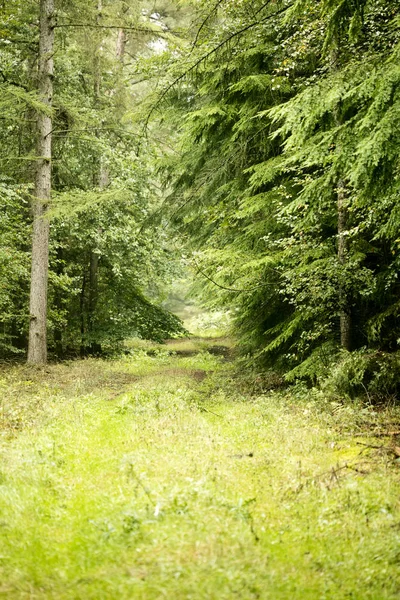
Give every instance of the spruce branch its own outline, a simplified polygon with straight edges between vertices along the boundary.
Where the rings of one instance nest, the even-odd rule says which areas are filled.
[[[202,23],[197,31],[195,38],[192,44],[191,52],[193,52],[194,48],[196,47],[201,33],[204,28],[211,17],[215,14],[219,7],[224,1],[225,0],[218,0],[210,12],[203,21]]]
[[[90,23],[60,23],[54,25],[54,28],[79,28],[102,29],[122,30],[127,31],[132,31],[145,34],[152,35],[156,35],[161,37],[165,36],[168,37],[172,34],[176,37],[180,37],[178,33],[172,30],[164,31],[163,29],[159,28],[132,26],[120,24],[114,24],[106,25]]]
[[[220,284],[213,279],[204,272],[199,266],[196,260],[192,257],[192,261],[198,273],[200,274],[208,280],[214,285],[221,289],[229,292],[238,293],[242,293],[251,292],[264,287],[271,286],[276,286],[276,283],[265,283],[249,288],[244,288],[240,289],[227,287]],[[271,268],[271,270],[276,271],[276,269]]]
[[[234,39],[253,28],[283,13],[291,7],[292,3],[278,10],[277,10],[260,20],[253,22],[238,30],[232,33],[219,43],[212,49],[206,53],[197,60],[183,73],[177,77],[168,85],[164,89],[155,103],[150,109],[144,123],[144,129],[146,132],[150,120],[152,116],[167,95],[178,83],[184,79],[211,56]],[[270,2],[268,2],[262,7],[264,7]]]

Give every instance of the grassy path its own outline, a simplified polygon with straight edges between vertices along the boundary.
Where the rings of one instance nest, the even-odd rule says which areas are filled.
[[[360,443],[389,447],[387,439],[368,437],[364,423],[376,420],[376,427],[393,426],[398,416],[395,410],[380,413],[274,394],[257,397],[242,396],[229,381],[229,367],[221,358],[205,352],[192,356],[156,351],[152,357],[142,353],[116,361],[89,360],[51,366],[43,373],[20,367],[3,368],[1,383],[3,396],[0,447],[0,596],[9,599],[85,599],[102,600],[205,599],[338,600],[342,599],[379,600],[400,598],[400,476],[391,451],[367,448]]]

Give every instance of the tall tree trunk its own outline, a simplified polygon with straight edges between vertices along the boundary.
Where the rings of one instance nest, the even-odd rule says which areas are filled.
[[[88,350],[92,353],[97,353],[101,352],[101,345],[90,339],[94,330],[94,321],[98,300],[99,254],[91,249],[90,254],[88,289],[87,318],[87,333],[90,340]],[[101,102],[101,85],[102,81],[101,62],[101,43],[96,50],[94,64],[94,96],[95,108],[98,109]],[[109,184],[109,172],[101,157],[100,159],[100,165],[96,165],[96,169],[93,175],[93,182],[102,192]],[[123,64],[127,39],[124,29],[120,29],[117,36],[116,53],[117,59]],[[102,18],[102,0],[97,0],[97,15],[96,21],[99,26]],[[124,15],[128,12],[129,7],[123,10]],[[100,138],[100,133],[98,130],[95,134]]]
[[[348,212],[346,202],[346,189],[344,180],[339,180],[337,190],[337,203],[338,225],[337,234],[338,232],[338,260],[341,266],[345,266],[348,258],[349,242],[346,234],[348,229]],[[351,319],[351,312],[343,285],[339,286],[339,300],[341,308],[340,313],[340,336],[341,346],[350,352],[352,346],[351,339],[352,326]]]
[[[32,261],[31,276],[30,301],[30,319],[28,357],[28,364],[45,364],[47,360],[47,299],[48,277],[49,243],[49,222],[47,218],[47,211],[51,193],[52,119],[50,115],[39,111],[37,120],[38,136],[37,152],[38,157],[33,204]],[[53,84],[54,19],[54,0],[40,0],[40,25],[38,90],[41,101],[52,108]]]
[[[347,236],[348,226],[347,191],[346,181],[339,175],[337,180],[336,189],[337,217],[337,237],[338,241],[337,248],[337,255],[339,264],[344,267],[348,261],[349,241]],[[352,327],[351,310],[346,292],[342,283],[340,283],[338,292],[340,309],[339,321],[340,325],[340,343],[343,349],[350,351],[352,344]],[[340,39],[336,39],[337,46],[332,50],[330,63],[331,71],[333,72],[337,71],[340,57]],[[344,122],[339,105],[334,112],[335,125],[338,127]],[[336,147],[335,152],[339,155],[341,151],[340,142]]]
[[[88,349],[90,353],[97,353],[101,352],[101,346],[91,339],[94,328],[94,321],[98,298],[99,254],[90,249],[89,264],[88,297],[87,310],[87,331],[89,340]],[[95,108],[98,109],[101,99],[101,43],[98,44],[94,59],[94,100]],[[98,186],[101,191],[106,188],[108,184],[108,172],[100,157],[100,165],[95,161],[93,176],[93,184]],[[102,0],[97,0],[97,11],[96,24],[100,25],[102,17]],[[96,131],[96,136],[100,137],[99,131]]]

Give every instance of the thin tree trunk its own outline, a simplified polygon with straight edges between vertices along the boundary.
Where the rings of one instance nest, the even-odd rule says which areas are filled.
[[[47,210],[51,194],[52,120],[50,115],[39,112],[37,121],[38,135],[37,153],[39,158],[37,165],[33,205],[32,261],[30,299],[30,319],[28,357],[28,364],[45,364],[47,360],[47,299],[48,277],[49,243],[49,222],[47,218]],[[50,108],[52,107],[53,85],[54,15],[54,0],[40,0],[39,74],[38,83],[38,89],[41,100]]]
[[[54,340],[55,350],[56,356],[60,359],[64,356],[63,348],[63,338],[61,325],[57,324],[54,330]],[[63,263],[63,253],[61,245],[57,249],[57,275],[60,276],[64,274]],[[63,307],[62,296],[60,289],[56,288],[54,300],[54,306],[56,310],[60,313]]]
[[[84,271],[83,275],[81,291],[80,296],[80,326],[81,340],[80,353],[81,357],[84,357],[86,352],[86,341],[85,318],[85,301],[86,279],[86,274]]]
[[[93,353],[97,353],[101,352],[101,346],[90,339],[94,329],[94,321],[98,300],[99,256],[98,252],[90,251],[90,265],[89,270],[88,293],[87,333],[89,338],[89,351]],[[101,69],[100,46],[95,54],[94,73],[94,93],[95,107],[98,108],[101,100]],[[93,180],[94,184],[102,191],[109,185],[109,173],[107,168],[102,159],[100,159],[100,163],[99,170],[94,173]],[[118,32],[116,48],[116,58],[123,64],[126,43],[127,41],[125,31],[121,28]],[[97,0],[97,24],[101,24],[102,12],[102,0]],[[122,14],[126,14],[129,8],[125,8]],[[99,131],[96,136],[100,136]]]
[[[94,329],[94,320],[98,299],[98,283],[99,261],[99,255],[95,252],[91,251],[90,256],[89,283],[88,310],[88,334],[90,338]],[[101,352],[101,345],[89,338],[89,352],[95,354]]]
[[[100,57],[101,49],[101,44],[96,48],[94,59],[94,95],[96,99],[100,99],[101,87],[101,61]],[[102,12],[103,8],[102,4],[102,0],[97,0],[97,7],[96,23],[99,27],[102,19]]]
[[[127,41],[127,39],[126,34],[124,29],[120,29],[119,31],[118,29],[118,34],[116,48],[116,55],[117,59],[121,61],[121,63],[123,63],[125,52],[125,48]],[[126,14],[127,10],[123,13]]]
[[[338,225],[337,234],[338,232],[338,260],[341,266],[345,266],[348,258],[349,242],[346,234],[348,229],[348,213],[346,203],[346,189],[344,180],[339,180],[337,190],[337,203]],[[352,324],[351,321],[351,313],[345,291],[344,291],[342,284],[339,289],[339,299],[341,307],[340,318],[340,336],[341,346],[350,352],[352,346],[351,339]]]
[[[98,298],[99,254],[91,249],[89,260],[88,302],[87,311],[87,330],[89,339],[88,350],[92,353],[97,353],[101,352],[101,348],[100,344],[96,343],[91,339],[94,328],[94,321]],[[94,65],[94,94],[95,108],[99,108],[101,96],[101,63],[100,54],[101,50],[100,45],[96,50]],[[99,166],[96,160],[95,169],[93,176],[93,183],[102,190],[106,188],[108,184],[108,172],[101,159]],[[102,0],[97,0],[97,13],[96,22],[99,26],[102,16]],[[95,133],[99,138],[99,131]]]
[[[344,267],[348,261],[349,241],[347,234],[348,228],[347,190],[346,181],[339,175],[337,182],[336,192],[337,210],[337,236],[338,240],[337,251],[337,255],[339,264]],[[339,320],[340,324],[340,343],[343,349],[350,351],[352,346],[352,327],[351,310],[345,290],[341,282],[338,290],[340,310]],[[332,50],[330,64],[332,73],[337,71],[340,57],[340,41],[338,38],[337,43],[337,47]],[[343,120],[339,106],[334,112],[335,123],[338,128],[342,123]],[[341,149],[340,144],[337,144],[335,152],[340,155]]]

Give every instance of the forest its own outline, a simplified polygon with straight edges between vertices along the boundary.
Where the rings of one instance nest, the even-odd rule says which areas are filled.
[[[154,8],[145,2],[46,3],[41,17],[35,2],[6,2],[2,9],[1,71],[2,201],[1,348],[4,358],[25,353],[30,335],[28,362],[45,363],[47,347],[53,356],[97,353],[132,335],[159,340],[181,332],[180,322],[161,306],[169,285],[183,269],[179,256],[186,256],[195,275],[195,291],[208,306],[229,309],[242,354],[264,369],[279,373],[286,381],[307,380],[313,384],[329,377],[339,393],[385,395],[397,394],[399,381],[399,160],[399,14],[397,2],[332,1],[316,2],[218,3],[212,8],[199,2],[161,3]]]
[[[395,0],[0,0],[0,503],[0,598],[186,599],[383,600],[399,597],[400,447],[400,4]]]

